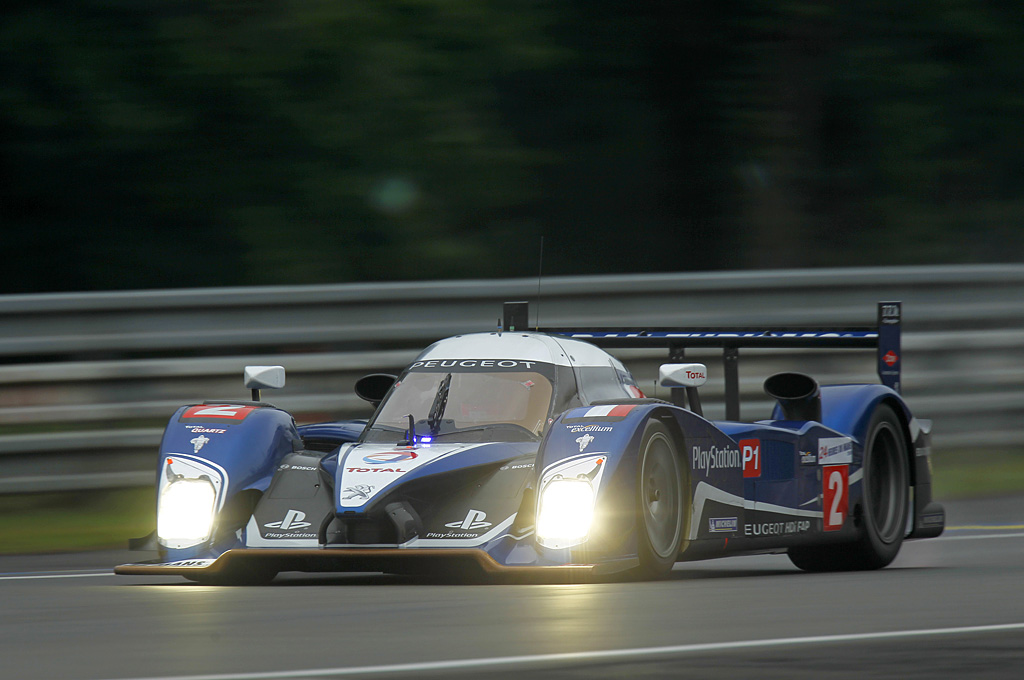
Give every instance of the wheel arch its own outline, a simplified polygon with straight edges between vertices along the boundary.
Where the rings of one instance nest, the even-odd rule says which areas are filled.
[[[875,409],[883,404],[891,408],[896,415],[899,422],[902,435],[906,444],[908,466],[910,470],[910,485],[917,485],[917,474],[914,462],[915,449],[912,429],[913,415],[905,402],[899,394],[890,388],[876,384],[862,385],[827,385],[821,387],[822,401],[822,423],[838,432],[846,433],[858,440],[863,446],[867,446],[868,427]]]

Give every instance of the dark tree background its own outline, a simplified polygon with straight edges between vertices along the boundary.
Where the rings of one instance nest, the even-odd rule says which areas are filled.
[[[1024,14],[1017,3],[973,0],[823,2],[764,0],[349,0],[32,0],[7,0],[0,19],[0,211],[5,261],[0,270],[0,293],[536,275],[542,235],[546,274],[1008,261],[1024,259]]]

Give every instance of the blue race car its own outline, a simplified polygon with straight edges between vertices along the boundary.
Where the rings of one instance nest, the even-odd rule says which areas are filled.
[[[804,570],[876,569],[893,561],[904,539],[939,536],[944,527],[944,510],[931,500],[930,423],[916,419],[900,395],[900,303],[879,303],[878,326],[855,328],[519,330],[526,327],[526,303],[506,303],[504,331],[460,335],[433,343],[397,377],[375,373],[358,381],[355,391],[377,406],[371,419],[296,426],[291,414],[260,401],[259,389],[284,387],[283,367],[247,367],[245,385],[253,390],[253,400],[182,406],[170,420],[161,443],[157,481],[157,529],[133,546],[158,550],[157,561],[117,566],[117,574],[174,574],[206,583],[264,583],[282,571],[377,572],[456,575],[566,573],[575,578],[657,578],[666,575],[677,561],[781,551]],[[862,347],[876,349],[881,384],[821,386],[802,373],[779,373],[765,380],[765,391],[777,401],[769,420],[739,421],[737,354],[742,347]],[[672,402],[645,397],[625,366],[602,347],[665,347],[670,361],[660,367],[660,385],[671,388]],[[725,361],[726,421],[704,418],[698,389],[706,380],[706,366],[684,361],[686,347],[722,347]]]

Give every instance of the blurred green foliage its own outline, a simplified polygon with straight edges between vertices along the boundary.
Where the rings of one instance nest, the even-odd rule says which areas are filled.
[[[127,549],[129,539],[144,537],[154,530],[156,523],[155,496],[152,488],[131,488],[106,490],[0,496],[0,554],[72,551],[107,548]]]
[[[536,275],[540,236],[545,236],[544,270],[553,274],[1021,260],[1024,255],[1024,153],[1024,59],[1024,16],[1017,3],[973,0],[827,2],[748,0],[653,0],[637,3],[602,0],[151,0],[8,0],[0,17],[0,217],[7,260],[0,270],[0,293],[45,291]]]

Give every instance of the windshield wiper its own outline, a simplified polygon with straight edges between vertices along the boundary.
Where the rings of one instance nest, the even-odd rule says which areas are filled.
[[[439,431],[444,412],[447,402],[452,377],[452,373],[448,373],[445,378],[441,381],[429,412],[427,421],[431,434],[436,436]]]

